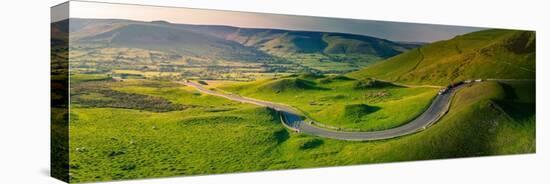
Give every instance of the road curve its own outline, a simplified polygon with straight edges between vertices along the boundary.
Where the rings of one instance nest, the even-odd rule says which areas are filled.
[[[464,84],[451,88],[445,93],[437,96],[432,102],[428,109],[415,119],[404,125],[394,128],[380,131],[362,132],[346,132],[326,129],[318,127],[303,121],[298,110],[286,105],[230,94],[221,93],[208,89],[201,85],[193,82],[185,81],[187,82],[181,82],[182,84],[196,88],[199,92],[207,94],[226,98],[231,100],[258,105],[274,109],[280,113],[282,123],[288,128],[295,131],[322,137],[337,139],[341,140],[362,141],[388,139],[415,133],[425,129],[439,120],[442,116],[446,114],[449,108],[452,97],[457,90],[465,86]]]

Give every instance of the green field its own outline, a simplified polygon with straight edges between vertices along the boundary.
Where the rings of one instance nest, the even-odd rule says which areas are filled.
[[[283,77],[278,79],[268,79],[250,83],[223,85],[219,87],[226,91],[249,97],[291,105],[301,111],[309,118],[319,123],[349,131],[371,131],[389,129],[407,123],[422,113],[429,105],[436,94],[438,88],[396,86],[391,84],[378,81],[379,85],[364,85],[365,81],[358,80],[341,76],[325,76],[304,75],[298,76]]]
[[[167,82],[159,82],[144,80],[134,80],[121,82],[85,82],[73,85],[75,87],[91,83],[120,92],[158,97],[189,108],[178,110],[157,112],[127,108],[84,107],[77,104],[70,111],[71,115],[70,134],[70,162],[72,181],[77,182],[146,177],[205,174],[342,165],[428,159],[535,152],[534,136],[535,126],[534,111],[526,110],[518,113],[511,108],[519,104],[524,109],[534,109],[534,98],[530,95],[534,90],[534,82],[518,82],[511,84],[502,84],[491,82],[476,84],[460,91],[454,101],[449,114],[427,131],[413,135],[384,141],[368,142],[352,142],[321,138],[290,132],[283,127],[275,112],[264,108],[232,102],[221,98],[199,94],[189,88]]]

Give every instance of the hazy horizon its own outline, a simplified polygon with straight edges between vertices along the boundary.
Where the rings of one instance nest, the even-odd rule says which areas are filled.
[[[486,28],[440,25],[409,23],[365,20],[287,15],[214,10],[183,8],[161,7],[157,6],[135,5],[90,2],[70,1],[70,18],[97,19],[120,19],[149,22],[152,21],[166,21],[175,24],[218,25],[239,27],[246,28],[260,28],[293,30],[348,33],[377,37],[394,41],[409,42],[432,42],[449,39],[455,36],[485,29]],[[52,22],[59,21],[52,18]]]

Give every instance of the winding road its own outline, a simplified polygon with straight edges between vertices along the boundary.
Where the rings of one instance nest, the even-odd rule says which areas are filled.
[[[447,113],[453,96],[457,90],[465,86],[465,84],[458,85],[447,90],[447,92],[439,95],[434,99],[428,109],[415,119],[404,125],[394,128],[380,131],[362,132],[346,132],[326,129],[318,127],[309,122],[305,122],[301,117],[299,111],[287,105],[281,104],[230,94],[223,93],[208,89],[201,85],[190,81],[182,82],[182,84],[196,88],[200,92],[206,94],[222,97],[235,101],[246,103],[253,104],[270,108],[280,112],[280,117],[283,125],[288,128],[295,131],[322,137],[344,140],[362,141],[388,139],[406,135],[422,131],[438,121],[441,117]]]

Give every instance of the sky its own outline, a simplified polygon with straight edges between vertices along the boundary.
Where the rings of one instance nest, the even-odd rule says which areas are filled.
[[[149,21],[162,20],[174,23],[206,25],[225,25],[238,27],[255,28],[266,28],[315,31],[348,33],[364,35],[377,37],[394,41],[417,42],[431,42],[453,38],[454,36],[481,30],[486,28],[439,25],[365,20],[317,17],[256,13],[183,8],[118,4],[70,1],[70,18],[77,18],[121,19],[144,21]],[[59,21],[54,19],[64,16],[55,16],[52,10],[52,21]]]

